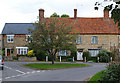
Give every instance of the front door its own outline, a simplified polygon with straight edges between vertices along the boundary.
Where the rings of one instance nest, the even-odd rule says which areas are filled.
[[[81,52],[77,51],[77,60],[83,60],[83,52]]]
[[[10,49],[7,49],[7,56],[11,55],[10,54]]]

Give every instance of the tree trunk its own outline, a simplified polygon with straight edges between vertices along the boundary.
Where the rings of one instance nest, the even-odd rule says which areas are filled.
[[[52,66],[54,63],[54,57],[52,53]]]

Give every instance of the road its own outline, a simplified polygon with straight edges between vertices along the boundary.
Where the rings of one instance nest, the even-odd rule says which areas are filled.
[[[3,71],[2,72],[2,81],[83,81],[88,78],[92,76],[96,73],[100,71],[105,69],[106,64],[104,63],[86,63],[84,64],[89,64],[93,66],[89,67],[87,67],[75,68],[64,69],[54,70],[40,70],[32,69],[25,67],[23,67],[23,64],[31,63],[33,62],[5,62],[5,67]]]

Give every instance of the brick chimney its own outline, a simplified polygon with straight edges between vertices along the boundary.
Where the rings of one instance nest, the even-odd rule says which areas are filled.
[[[44,9],[40,8],[42,9],[39,9],[39,20],[42,18],[44,18]]]
[[[77,9],[74,9],[74,19],[78,18],[77,17]]]
[[[109,19],[109,10],[104,10],[104,19]]]

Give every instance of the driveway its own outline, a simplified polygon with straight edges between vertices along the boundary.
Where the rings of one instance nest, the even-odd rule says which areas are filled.
[[[83,81],[92,76],[96,73],[100,71],[105,69],[106,64],[104,63],[85,63],[83,64],[88,64],[92,65],[91,67],[87,67],[75,68],[64,69],[54,70],[38,70],[32,69],[25,67],[22,66],[23,64],[32,63],[34,62],[5,62],[5,67],[2,74],[2,81]]]

